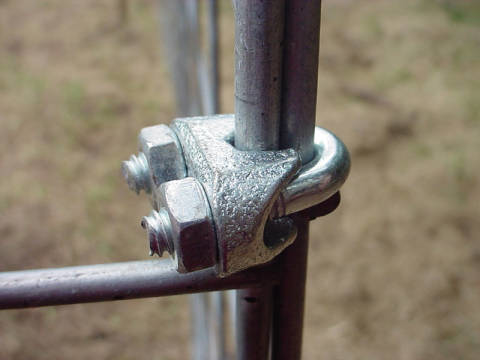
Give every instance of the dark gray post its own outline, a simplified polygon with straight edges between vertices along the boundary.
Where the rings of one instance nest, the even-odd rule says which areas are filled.
[[[285,35],[285,45],[283,61],[281,132],[280,136],[281,148],[293,148],[298,151],[304,164],[308,162],[314,157],[313,141],[315,122],[317,89],[319,44],[321,8],[321,0],[287,0],[286,4]]]
[[[315,123],[318,69],[319,41],[321,9],[321,0],[286,0],[285,39],[285,48],[283,60],[283,77],[281,131],[280,135],[282,148],[295,148],[299,153],[304,164],[314,157],[313,139]],[[301,358],[305,290],[307,264],[309,225],[306,219],[295,216],[298,233],[295,242],[280,255],[282,269],[281,280],[274,293],[274,327],[272,357],[276,360],[295,360]]]

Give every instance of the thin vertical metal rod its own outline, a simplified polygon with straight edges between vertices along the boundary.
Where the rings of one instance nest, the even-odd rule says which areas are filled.
[[[314,157],[313,141],[315,121],[318,74],[318,63],[321,5],[321,0],[288,0],[286,4],[285,35],[285,45],[283,63],[282,113],[280,138],[281,148],[295,148],[299,153],[304,164],[308,162]]]
[[[172,79],[176,105],[176,110],[177,116],[195,116],[199,115],[201,107],[197,71],[195,60],[198,54],[198,41],[197,32],[198,20],[196,19],[197,13],[197,2],[185,1],[157,0],[157,12],[159,21],[161,25],[162,47],[166,55],[167,63]]]
[[[220,113],[219,92],[219,60],[218,25],[218,0],[208,0],[208,7],[207,11],[208,21],[208,31],[209,45],[209,59],[211,83],[211,91],[213,104],[213,113]]]
[[[208,46],[208,68],[207,72],[209,76],[209,107],[204,112],[214,114],[220,112],[219,93],[219,67],[218,20],[218,0],[208,0],[207,5],[207,24]],[[211,360],[224,360],[226,356],[225,316],[225,297],[223,292],[211,292],[209,297],[210,303],[209,315],[210,347],[210,352]]]
[[[192,334],[193,338],[192,345],[192,351],[191,358],[194,360],[210,360],[211,353],[210,342],[210,332],[205,329],[208,322],[208,311],[207,294],[203,293],[193,294],[190,297],[192,315],[191,313]]]
[[[209,298],[210,302],[209,317],[209,330],[211,333],[209,337],[210,341],[210,352],[211,360],[224,360],[226,355],[225,318],[225,301],[223,292],[211,292]]]
[[[299,360],[301,356],[305,294],[309,229],[309,225],[307,220],[302,218],[297,218],[295,222],[297,227],[297,237],[294,243],[285,250],[280,256],[282,270],[280,274],[281,277],[280,284],[275,287],[274,294],[273,325],[272,359],[277,360]]]
[[[281,77],[282,67],[284,9],[284,2],[277,0],[234,0],[235,24],[235,147],[244,150],[277,150],[280,144]],[[238,360],[265,360],[269,358],[271,319],[272,289],[268,288],[254,288],[237,291],[236,304],[236,344]]]
[[[175,92],[176,112],[178,116],[197,116],[201,114],[202,110],[210,113],[214,112],[210,102],[211,92],[206,66],[200,54],[199,37],[198,5],[197,1],[185,1],[157,0],[159,20],[162,26],[163,45],[168,65],[171,73]],[[210,336],[212,332],[206,331],[210,319],[207,294],[195,294],[190,297],[192,324],[192,360],[211,360]]]
[[[260,360],[267,360],[269,352],[271,320],[272,289],[269,285],[264,287],[253,288],[237,291],[236,307],[237,329],[240,329],[237,335],[237,341],[239,345],[237,349],[237,359]]]
[[[317,86],[321,0],[287,0],[285,10],[286,14],[285,25],[285,44],[283,70],[282,107],[281,130],[280,136],[281,148],[295,148],[299,153],[304,164],[310,161],[314,155],[313,141],[315,122]],[[280,256],[282,270],[280,283],[274,291],[274,301],[272,359],[277,360],[299,360],[301,356],[303,328],[304,306],[307,264],[309,228],[308,220],[296,215],[295,220],[298,232],[295,242],[284,251]]]
[[[244,150],[271,150],[279,148],[279,142],[281,99],[281,76],[283,40],[284,6],[283,0],[234,0],[235,24],[235,147]]]

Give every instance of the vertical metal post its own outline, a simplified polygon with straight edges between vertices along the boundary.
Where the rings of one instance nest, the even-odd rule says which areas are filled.
[[[307,220],[299,217],[295,219],[298,233],[295,242],[282,253],[280,259],[282,268],[280,284],[275,288],[274,294],[272,358],[276,360],[297,360],[301,358],[305,291],[306,281],[307,256],[308,250],[309,225]]]
[[[318,65],[321,0],[287,0],[286,4],[284,65],[283,70],[282,111],[280,140],[282,148],[295,148],[299,153],[304,164],[314,157],[313,139],[315,123]],[[298,232],[295,242],[281,254],[282,271],[281,280],[275,291],[274,317],[272,355],[274,360],[296,360],[301,358],[305,289],[307,263],[309,227],[308,220],[296,215],[295,220]]]
[[[159,19],[162,25],[164,44],[164,49],[172,77],[175,93],[175,98],[177,107],[176,111],[178,116],[195,116],[200,115],[202,111],[210,114],[216,112],[214,99],[218,98],[212,93],[214,85],[208,75],[207,68],[199,52],[199,35],[198,6],[197,1],[185,1],[157,0]],[[219,349],[216,353],[223,354],[223,338],[221,344],[214,344],[215,332],[205,330],[213,327],[207,325],[212,322],[208,299],[208,294],[194,294],[190,297],[192,317],[192,360],[209,360],[214,359],[212,353]],[[210,27],[212,22],[217,20],[210,18]],[[211,31],[216,30],[215,26]]]
[[[218,32],[218,0],[208,0],[208,7],[207,11],[208,21],[209,54],[210,75],[211,79],[212,88],[211,89],[213,113],[220,113],[219,92],[219,60],[218,62],[219,55]]]
[[[283,39],[284,3],[280,0],[234,0],[235,26],[235,147],[244,150],[271,150],[278,149],[279,142],[281,99],[281,82]]]
[[[209,337],[210,341],[210,360],[224,360],[226,355],[225,317],[225,302],[224,293],[220,291],[209,293],[210,306],[209,313],[209,323],[208,325],[210,333]]]
[[[286,4],[285,35],[285,48],[283,62],[282,114],[281,123],[281,148],[295,148],[299,153],[303,163],[309,162],[314,156],[313,142],[315,121],[318,74],[318,64],[321,6],[321,0],[288,0]]]
[[[272,289],[269,285],[264,287],[253,288],[237,291],[236,307],[237,319],[237,359],[242,360],[246,359],[251,360],[267,360],[269,352],[272,305]]]
[[[162,31],[162,46],[166,54],[167,63],[171,74],[177,107],[176,112],[178,116],[188,116],[199,115],[201,108],[198,79],[198,70],[196,66],[195,60],[198,54],[198,32],[197,5],[196,1],[183,1],[157,0],[158,5],[157,9]]]
[[[272,0],[234,0],[235,24],[235,147],[244,150],[274,150],[279,148],[280,142],[281,79],[282,63],[284,11],[284,1]],[[266,360],[269,355],[270,341],[272,288],[253,288],[238,291],[236,301],[237,322],[236,326],[237,360]]]
[[[219,67],[218,20],[218,0],[208,0],[207,5],[207,16],[208,50],[209,81],[210,87],[209,95],[210,105],[206,112],[210,111],[215,114],[220,112],[219,91]],[[209,336],[210,340],[210,355],[212,360],[225,360],[226,352],[225,346],[226,342],[225,329],[225,298],[223,292],[210,292],[209,328],[211,333]]]

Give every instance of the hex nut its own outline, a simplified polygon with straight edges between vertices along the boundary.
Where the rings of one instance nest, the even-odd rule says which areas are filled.
[[[170,222],[171,243],[173,244],[173,256],[178,271],[183,273],[190,272],[210,267],[216,265],[217,252],[216,238],[209,205],[208,200],[201,184],[193,178],[188,177],[183,179],[166,182],[157,189],[158,194],[156,196],[158,208],[164,208],[167,212]]]
[[[146,127],[142,129],[139,135],[139,149],[144,153],[148,163],[152,185],[151,187],[152,191],[162,183],[172,180],[184,178],[186,175],[186,168],[180,143],[176,135],[172,129],[166,125],[162,124],[157,126]]]

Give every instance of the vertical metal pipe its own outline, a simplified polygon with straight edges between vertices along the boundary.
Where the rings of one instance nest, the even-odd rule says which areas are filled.
[[[237,359],[260,360],[266,360],[269,354],[271,318],[272,294],[272,289],[268,286],[255,288],[237,291],[237,297],[236,302],[237,304],[236,317],[237,328],[243,330],[238,332],[238,342],[241,346],[237,347]]]
[[[314,155],[313,141],[315,122],[318,67],[319,38],[320,24],[321,0],[287,0],[285,10],[286,14],[285,25],[285,45],[283,69],[282,108],[281,129],[280,136],[281,148],[295,148],[299,153],[304,164],[310,161]],[[280,283],[275,290],[275,299],[273,321],[273,331],[272,358],[276,360],[296,360],[301,359],[305,290],[307,263],[309,221],[296,215],[295,220],[298,232],[295,242],[282,253],[280,258],[282,270]]]
[[[207,23],[208,45],[208,57],[210,92],[210,113],[214,114],[220,112],[219,94],[219,61],[218,26],[218,0],[208,0],[207,5]],[[225,298],[223,292],[214,292],[210,294],[210,312],[209,327],[211,332],[210,339],[211,348],[210,351],[212,360],[223,360],[226,356],[225,316]]]
[[[207,14],[208,14],[209,59],[211,83],[212,85],[211,89],[213,105],[213,113],[220,113],[219,98],[219,62],[218,60],[219,56],[218,33],[218,0],[209,0],[207,4],[208,8]]]
[[[235,147],[244,150],[274,150],[279,148],[279,142],[281,99],[281,78],[283,43],[284,2],[277,0],[234,0],[235,24]],[[237,291],[236,323],[237,353],[237,360],[266,360],[269,355],[271,320],[271,288],[254,288]]]
[[[210,348],[211,360],[224,360],[226,355],[226,347],[225,324],[225,307],[224,292],[211,292],[209,297],[210,303],[209,315],[210,315],[209,321],[210,341]]]
[[[235,24],[235,147],[242,150],[268,150],[277,149],[279,145],[281,98],[281,79],[283,40],[284,4],[283,0],[234,0]]]
[[[213,113],[210,98],[211,92],[205,64],[201,62],[199,40],[198,1],[183,1],[157,0],[158,6],[158,16],[162,26],[163,46],[169,68],[171,73],[177,108],[176,112],[178,116],[194,116],[201,115],[202,110]],[[210,338],[212,334],[205,330],[208,324],[209,317],[208,294],[195,294],[190,297],[192,317],[192,360],[211,360]]]
[[[313,139],[315,122],[318,70],[319,38],[320,30],[321,0],[287,0],[286,4],[285,35],[285,45],[283,63],[282,113],[280,138],[281,148],[293,148],[298,151],[304,164],[308,162],[314,157]]]
[[[157,12],[161,30],[162,40],[162,48],[166,55],[167,64],[171,74],[176,104],[176,112],[178,116],[188,116],[199,115],[201,106],[196,73],[197,73],[195,62],[198,51],[198,39],[196,35],[198,31],[196,27],[198,23],[196,19],[196,2],[192,4],[191,2],[164,0],[157,0]]]
[[[280,284],[275,288],[274,293],[273,328],[272,359],[277,360],[299,360],[301,356],[303,325],[304,307],[308,245],[308,235],[309,225],[307,220],[299,217],[295,219],[298,233],[295,242],[290,246],[280,255],[281,267],[282,267]]]
[[[203,293],[190,295],[191,309],[192,338],[192,350],[191,358],[194,360],[210,360],[210,334],[206,329],[208,323],[207,319],[208,311],[207,294]]]

